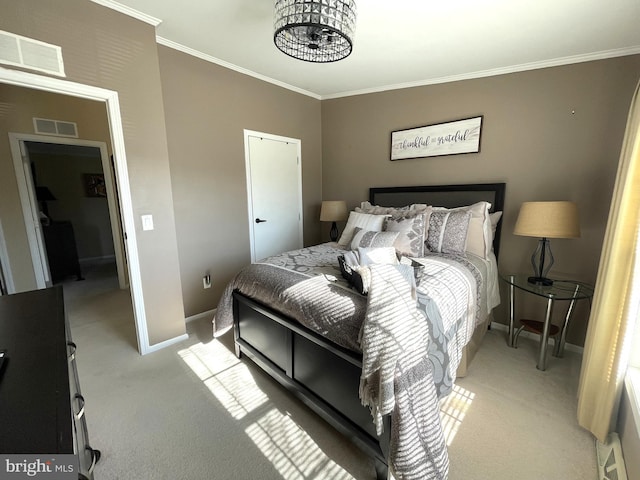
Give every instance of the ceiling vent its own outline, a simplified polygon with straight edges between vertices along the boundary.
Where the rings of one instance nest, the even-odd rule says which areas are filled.
[[[33,120],[35,132],[39,134],[61,136],[78,138],[77,125],[75,122],[71,122],[47,119],[33,117]]]
[[[0,31],[0,63],[48,73],[59,76],[65,76],[61,47],[25,37],[4,31]]]

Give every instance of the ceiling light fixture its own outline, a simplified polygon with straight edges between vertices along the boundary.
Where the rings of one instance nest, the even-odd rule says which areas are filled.
[[[322,63],[338,61],[348,56],[352,52],[356,18],[356,7],[355,0],[275,0],[274,19],[274,42],[278,49],[292,57],[309,62]]]

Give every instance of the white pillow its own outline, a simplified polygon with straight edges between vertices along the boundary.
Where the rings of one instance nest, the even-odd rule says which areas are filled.
[[[364,230],[373,231],[382,231],[386,215],[377,215],[361,213],[351,211],[347,223],[338,242],[339,245],[345,247],[349,245],[353,237],[355,227],[359,227]]]
[[[492,245],[495,238],[495,236],[497,225],[501,219],[503,212],[501,211],[497,211],[499,212],[490,213],[489,215],[491,224],[492,234]]]

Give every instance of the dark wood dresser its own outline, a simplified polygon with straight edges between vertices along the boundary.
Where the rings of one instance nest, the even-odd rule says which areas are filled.
[[[0,349],[6,350],[5,364],[0,372],[0,454],[74,454],[79,457],[79,479],[92,479],[94,466],[100,457],[100,452],[89,445],[84,400],[81,394],[75,358],[76,345],[72,341],[64,307],[62,286],[55,286],[50,288],[4,296],[0,296]]]

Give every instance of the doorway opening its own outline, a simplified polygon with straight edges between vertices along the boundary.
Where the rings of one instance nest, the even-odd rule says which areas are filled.
[[[9,136],[20,196],[37,286],[41,288],[59,282],[72,275],[82,280],[82,263],[111,258],[115,262],[119,288],[128,289],[127,269],[125,262],[123,233],[112,165],[104,142],[72,139],[15,133],[10,132]]]
[[[112,146],[115,160],[115,174],[118,181],[120,202],[124,233],[128,272],[136,331],[138,350],[143,355],[163,348],[165,343],[150,346],[146,320],[146,314],[143,297],[142,282],[134,215],[127,166],[124,136],[117,92],[101,88],[68,81],[0,67],[0,83],[49,92],[53,93],[103,102],[106,107]]]

